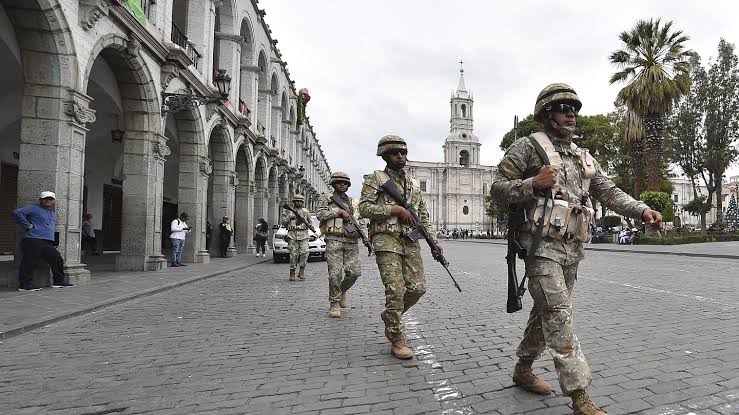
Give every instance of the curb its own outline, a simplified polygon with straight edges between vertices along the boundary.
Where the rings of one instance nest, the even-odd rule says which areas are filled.
[[[249,264],[201,275],[196,276],[183,280],[120,296],[82,307],[72,311],[58,314],[34,321],[27,322],[0,333],[0,342],[19,335],[24,334],[42,327],[71,318],[95,312],[115,305],[150,296],[186,285],[226,274],[232,272],[248,268],[253,266],[273,261],[270,259]]]
[[[719,254],[692,253],[686,252],[659,251],[651,250],[641,251],[643,250],[623,249],[613,249],[589,246],[593,244],[589,244],[584,248],[588,251],[599,251],[621,253],[652,254],[650,255],[667,255],[691,257],[725,259],[739,259],[739,255]],[[497,240],[480,240],[453,240],[447,240],[449,241],[467,243],[496,244],[499,245],[506,245],[505,240],[499,240],[503,242],[492,242]]]

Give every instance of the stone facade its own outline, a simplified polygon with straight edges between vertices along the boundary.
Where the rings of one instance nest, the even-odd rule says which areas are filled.
[[[450,133],[443,146],[444,162],[429,162],[409,161],[406,166],[407,172],[419,180],[430,215],[431,221],[435,229],[451,231],[455,230],[484,231],[491,229],[492,218],[485,214],[485,198],[489,191],[492,180],[493,166],[480,165],[480,150],[481,144],[473,129],[473,110],[474,100],[472,94],[467,90],[464,79],[463,69],[461,69],[459,83],[450,100]]]
[[[207,262],[217,246],[206,247],[208,222],[212,229],[210,240],[217,241],[220,218],[228,215],[234,223],[235,235],[231,252],[252,250],[252,226],[261,216],[274,225],[280,216],[281,204],[297,193],[305,195],[308,208],[313,208],[319,195],[328,191],[330,168],[309,120],[298,121],[298,95],[285,61],[255,0],[146,0],[122,2],[115,0],[6,0],[0,6],[0,54],[6,64],[0,79],[12,91],[3,95],[7,110],[0,121],[2,186],[17,189],[16,205],[35,203],[41,190],[56,191],[60,248],[71,282],[83,283],[90,278],[81,257],[81,218],[84,212],[93,213],[93,223],[108,250],[120,250],[116,267],[121,270],[156,270],[166,266],[165,256],[169,222],[179,212],[188,211],[194,230],[188,240],[184,256],[186,262]],[[232,78],[227,99],[220,99],[214,78],[219,68]],[[13,224],[0,224],[0,234],[17,233]],[[123,138],[116,141],[114,131],[123,132]]]

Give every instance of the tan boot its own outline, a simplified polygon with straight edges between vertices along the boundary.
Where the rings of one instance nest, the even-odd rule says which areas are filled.
[[[401,333],[391,333],[386,330],[386,337],[390,340],[391,344],[391,354],[396,358],[405,360],[410,359],[414,356],[412,349],[407,346]]]
[[[549,383],[535,376],[532,371],[531,364],[534,362],[524,361],[519,361],[515,366],[512,377],[515,384],[520,386],[526,390],[535,394],[546,395],[552,393],[553,389]]]
[[[577,390],[570,395],[573,403],[573,415],[607,415],[607,413],[593,403],[590,398],[584,390]]]
[[[342,292],[341,295],[340,301],[339,302],[339,306],[342,308],[348,308],[349,306],[346,296],[346,292]]]
[[[338,305],[332,305],[329,310],[329,316],[332,318],[339,318],[341,317],[341,313],[340,308]]]
[[[297,279],[300,281],[304,281],[305,279],[304,272],[304,268],[301,268],[297,276]]]
[[[290,273],[289,281],[296,281],[296,273],[294,269],[292,269],[291,268]]]

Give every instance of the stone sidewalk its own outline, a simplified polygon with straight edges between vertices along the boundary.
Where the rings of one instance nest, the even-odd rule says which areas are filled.
[[[125,272],[103,271],[94,273],[89,284],[62,289],[47,288],[34,292],[0,291],[0,341],[67,318],[97,311],[106,307],[164,291],[186,284],[217,276],[265,262],[272,262],[271,256],[258,258],[251,254],[244,254],[229,258],[212,258],[209,264],[189,264],[182,268],[166,268],[162,271],[146,272]]]

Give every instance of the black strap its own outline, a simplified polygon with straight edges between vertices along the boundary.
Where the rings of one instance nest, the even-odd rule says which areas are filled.
[[[538,221],[537,226],[537,232],[533,237],[532,244],[528,253],[527,257],[534,257],[536,251],[541,241],[543,234],[543,230],[545,218],[546,207],[549,199],[553,199],[551,189],[547,189],[545,192],[545,196],[544,211]],[[546,153],[546,152],[537,140],[531,136],[527,137],[535,149],[544,166],[550,165],[550,161]]]

